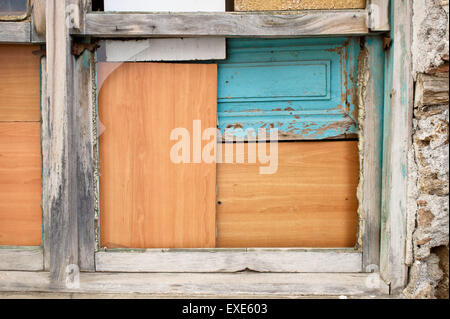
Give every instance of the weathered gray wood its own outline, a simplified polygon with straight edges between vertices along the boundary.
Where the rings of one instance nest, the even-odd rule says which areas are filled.
[[[51,169],[50,145],[51,141],[51,118],[49,108],[47,89],[47,59],[44,55],[41,59],[41,137],[42,159],[42,170],[41,174],[42,178],[42,195],[41,193],[42,201],[43,225],[43,241],[44,263],[44,270],[49,271],[50,269],[50,258],[51,226],[51,184],[50,186],[51,181],[50,177]]]
[[[412,6],[411,1],[396,1],[392,3],[393,17],[393,22],[391,26],[391,36],[393,44],[387,54],[385,95],[383,166],[382,212],[381,225],[381,240],[380,273],[385,280],[389,282],[394,293],[403,289],[407,281],[407,267],[405,263],[407,191],[408,171],[408,155],[411,145],[411,139],[413,103],[413,81],[411,69],[411,34]]]
[[[29,271],[43,271],[43,252],[41,248],[0,248],[0,270]]]
[[[34,43],[45,43],[46,22],[45,17],[46,4],[45,0],[31,0],[31,8],[32,12],[31,17],[31,41]]]
[[[212,296],[204,295],[193,295],[173,296],[169,294],[162,295],[154,294],[128,293],[81,293],[59,292],[0,292],[0,299],[80,299],[137,299],[141,300],[156,299],[170,299],[174,298],[187,299],[210,299]],[[276,295],[254,294],[249,299],[294,299],[298,300],[303,299],[340,299],[344,297],[336,295],[329,296],[295,295],[295,296],[283,294]],[[373,299],[371,300],[386,299],[390,297],[386,295],[372,295],[368,296],[360,295],[352,295],[350,296],[345,296],[346,299],[358,300],[359,299]],[[214,299],[231,299],[237,296],[235,295],[226,294],[222,295],[214,295]],[[246,295],[241,297],[246,298]]]
[[[71,7],[67,8],[67,12],[71,15],[72,19],[70,19],[71,24],[70,27],[71,29],[80,30],[84,28],[85,18],[86,14],[88,11],[90,7],[90,1],[92,0],[68,0],[68,1]]]
[[[95,244],[94,221],[95,213],[94,206],[95,202],[94,183],[94,150],[93,123],[92,119],[93,109],[92,87],[93,67],[94,56],[90,51],[86,50],[77,58],[75,66],[75,72],[74,132],[74,145],[76,148],[77,159],[76,164],[77,188],[76,187],[77,197],[78,231],[79,257],[79,266],[81,271],[95,271],[94,260]]]
[[[419,74],[416,81],[415,102],[416,106],[420,107],[423,106],[429,106],[447,104],[449,103],[449,82],[448,73],[437,73],[433,75],[425,74]]]
[[[365,40],[365,46],[359,60],[359,77],[358,81],[360,105],[359,110],[360,116],[359,120],[361,136],[359,141],[362,152],[360,153],[362,162],[361,169],[362,178],[358,194],[361,201],[360,217],[362,221],[363,270],[368,272],[379,271],[380,238],[381,192],[381,177],[382,132],[384,96],[384,57],[383,44],[380,38],[368,36]]]
[[[45,33],[44,35],[40,35],[36,30],[34,24],[31,24],[31,42],[35,44],[45,44]]]
[[[31,39],[31,26],[29,21],[25,21],[23,22],[0,22],[0,43],[30,43]]]
[[[74,85],[73,81],[74,65],[74,59],[71,55],[71,42],[68,30],[70,26],[66,19],[66,6],[70,0],[48,0],[46,10],[47,70],[47,87],[49,119],[48,133],[49,137],[49,146],[47,156],[49,169],[46,186],[50,219],[50,272],[53,286],[61,287],[72,279],[68,266],[78,264],[78,246],[77,225],[78,217],[76,176],[77,164],[77,145],[74,141]]]
[[[355,252],[351,253],[341,252],[313,252],[274,250],[247,250],[243,249],[234,251],[229,250],[212,252],[208,251],[164,251],[155,249],[142,252],[96,252],[96,270],[103,272],[190,272],[194,273],[201,272],[236,272],[246,270],[261,272],[337,272],[346,273],[351,272],[356,273],[362,271],[362,254]]]
[[[312,273],[294,274],[256,273],[244,272],[231,274],[157,274],[141,273],[137,274],[123,273],[80,273],[80,284],[78,289],[72,289],[64,288],[57,291],[61,292],[94,293],[138,293],[177,297],[194,296],[221,296],[225,295],[241,297],[263,295],[275,297],[280,296],[288,296],[292,297],[305,295],[316,296],[334,296],[389,295],[388,286],[380,280],[378,274],[317,274]],[[40,272],[0,272],[0,291],[13,291],[30,292],[34,291],[47,292],[56,291],[50,287],[50,281],[48,273]]]
[[[367,0],[367,8],[369,16],[369,26],[368,26],[371,31],[390,31],[389,16],[389,0]]]
[[[222,37],[297,37],[321,35],[351,35],[366,34],[368,30],[366,23],[368,13],[364,10],[354,10],[340,11],[311,11],[295,14],[253,13],[176,13],[172,14],[158,13],[147,14],[137,13],[124,14],[118,13],[90,13],[86,15],[84,28],[80,31],[72,29],[72,34],[108,38],[129,37],[201,37],[205,36]]]

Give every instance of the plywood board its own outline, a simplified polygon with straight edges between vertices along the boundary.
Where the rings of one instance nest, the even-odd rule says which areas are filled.
[[[101,245],[111,248],[123,247],[140,248],[182,248],[215,247],[215,197],[216,167],[215,163],[174,164],[170,158],[170,150],[177,141],[170,141],[171,131],[176,128],[186,128],[193,137],[193,120],[201,120],[202,128],[215,128],[217,120],[217,65],[150,63],[124,63],[115,69],[104,82],[99,97],[99,116],[106,129],[100,137],[100,173]],[[99,74],[105,69],[105,64],[99,64]],[[209,141],[204,141],[202,145],[206,145]]]
[[[40,58],[31,52],[39,50],[39,46],[19,45],[0,45],[0,122],[9,121],[40,121]]]
[[[278,171],[271,175],[259,175],[259,167],[268,164],[248,164],[247,143],[245,147],[245,164],[218,164],[217,177],[218,190],[217,221],[218,234],[216,247],[351,247],[355,245],[358,221],[356,192],[359,170],[357,141],[328,141],[326,142],[291,142],[278,144]]]
[[[14,123],[0,122],[0,245],[19,246],[32,246],[41,244],[41,188],[40,143],[40,123]]]
[[[366,5],[366,0],[292,0],[235,0],[234,7],[235,11],[255,11],[278,10],[315,10],[322,9],[326,10],[339,9],[363,9]]]

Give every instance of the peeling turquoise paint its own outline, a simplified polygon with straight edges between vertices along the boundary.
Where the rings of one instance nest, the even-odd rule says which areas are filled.
[[[82,55],[83,59],[83,68],[87,70],[90,68],[90,64],[91,52],[89,50],[85,50]]]
[[[402,164],[401,167],[402,177],[405,178],[406,178],[407,173],[407,169],[405,164]]]
[[[218,62],[218,123],[222,134],[226,133],[242,138],[248,138],[248,130],[253,130],[275,128],[279,130],[281,136],[302,140],[315,140],[356,134],[358,130],[356,108],[353,101],[356,87],[357,58],[359,53],[359,41],[355,38],[318,38],[314,39],[229,39],[227,45],[227,60]]]
[[[374,79],[374,92],[380,92],[380,94],[376,94],[373,98],[373,105],[376,109],[376,113],[375,116],[379,117],[380,121],[380,127],[383,128],[384,124],[384,105],[386,97],[384,92],[385,78],[385,52],[383,48],[383,39],[378,36],[366,36],[365,39],[365,46],[371,53],[369,56],[369,66],[370,74]],[[380,134],[379,139],[379,143],[381,150],[383,149],[383,134]],[[382,167],[383,155],[382,151],[379,151],[380,157],[379,156],[380,167]],[[380,182],[382,173],[381,170],[379,174]]]

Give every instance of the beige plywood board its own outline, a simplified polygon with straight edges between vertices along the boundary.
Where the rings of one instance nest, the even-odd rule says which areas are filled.
[[[349,9],[363,9],[366,5],[366,0],[236,0],[234,5],[235,11],[260,11],[283,10],[316,10]]]

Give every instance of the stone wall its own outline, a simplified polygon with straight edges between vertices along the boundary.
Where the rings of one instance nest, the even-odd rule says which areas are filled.
[[[448,298],[448,278],[449,194],[449,98],[448,90],[449,66],[449,1],[437,0],[413,0],[413,32],[412,55],[415,84],[415,94],[412,135],[413,147],[409,155],[409,171],[408,240],[407,261],[410,267],[408,287],[402,292],[406,298]]]

